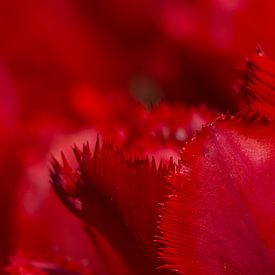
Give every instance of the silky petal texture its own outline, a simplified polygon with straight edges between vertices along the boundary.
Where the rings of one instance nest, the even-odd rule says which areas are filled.
[[[173,191],[166,204],[164,216],[159,224],[162,232],[161,241],[167,246],[161,250],[160,255],[167,263],[166,267],[177,270],[182,274],[273,274],[275,270],[275,240],[274,236],[275,224],[275,171],[275,123],[258,120],[252,122],[238,118],[231,118],[223,120],[222,119],[205,128],[202,133],[187,145],[183,153],[181,171],[169,178]]]
[[[275,108],[274,110],[275,102],[275,62],[272,60],[266,57],[262,49],[258,48],[258,54],[250,58],[246,61],[246,65],[244,71],[244,88],[243,90],[246,98],[249,104],[250,109],[254,112],[257,112],[262,115],[274,119],[275,117]]]
[[[54,158],[51,174],[52,184],[57,194],[66,206],[86,223],[91,226],[89,233],[95,241],[100,239],[93,231],[99,232],[102,236],[123,260],[127,272],[120,270],[118,274],[154,274],[156,266],[156,247],[153,242],[157,227],[158,205],[166,192],[164,181],[164,177],[175,169],[175,164],[171,158],[168,167],[163,166],[161,161],[158,169],[155,160],[133,158],[125,156],[121,149],[116,148],[108,144],[99,145],[99,139],[92,156],[88,144],[84,145],[82,151],[74,146],[74,152],[79,166],[75,169],[71,168],[64,155],[62,155],[63,161],[62,167]]]

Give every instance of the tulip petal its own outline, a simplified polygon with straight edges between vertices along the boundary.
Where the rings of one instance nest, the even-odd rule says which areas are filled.
[[[205,128],[202,133],[188,144],[183,152],[181,172],[169,177],[173,192],[166,204],[165,214],[160,223],[162,233],[161,240],[165,247],[160,251],[160,255],[167,263],[166,268],[175,269],[184,274],[274,274],[275,270],[275,180],[275,122],[265,123],[261,120],[257,119],[252,122],[238,118],[223,118]]]
[[[66,206],[86,223],[92,227],[89,233],[93,235],[93,231],[98,231],[125,260],[126,264],[133,274],[137,273],[144,274],[154,274],[156,265],[156,248],[153,241],[157,230],[158,203],[167,191],[164,182],[164,178],[169,172],[174,170],[175,166],[172,158],[168,167],[161,164],[157,169],[154,158],[150,162],[148,158],[142,159],[130,156],[126,157],[122,150],[106,143],[99,147],[99,140],[92,155],[88,144],[84,144],[83,151],[76,147],[73,148],[78,164],[77,169],[73,170],[63,156],[63,165],[61,165],[53,158],[51,176],[52,184],[57,194]]]
[[[265,56],[264,52],[260,49],[258,49],[258,54],[248,59],[246,63],[246,67],[244,70],[244,90],[245,96],[249,104],[250,109],[254,112],[256,112],[271,119],[275,119],[275,108],[274,110],[275,102],[275,62]]]

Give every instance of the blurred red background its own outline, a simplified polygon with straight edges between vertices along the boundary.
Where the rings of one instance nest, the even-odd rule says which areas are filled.
[[[46,253],[52,250],[79,260],[88,259],[93,266],[94,253],[92,248],[86,245],[87,241],[79,222],[66,211],[50,190],[48,175],[48,161],[50,153],[57,154],[61,149],[66,150],[75,142],[95,141],[95,130],[123,145],[131,146],[132,139],[137,138],[139,128],[144,132],[141,141],[146,135],[146,128],[143,124],[148,114],[145,106],[155,105],[162,100],[170,105],[172,109],[183,108],[176,112],[178,121],[184,120],[184,108],[200,108],[202,104],[211,110],[204,112],[233,111],[238,109],[235,89],[236,67],[244,57],[253,53],[258,42],[269,55],[275,57],[275,37],[272,32],[275,9],[274,1],[240,0],[120,0],[73,0],[25,1],[0,1],[0,141],[0,192],[0,236],[1,240],[0,259],[2,266],[6,265],[8,257],[18,250],[35,251]],[[166,111],[166,117],[155,115],[156,121],[173,120],[173,115]],[[133,126],[138,120],[141,124],[133,131]],[[76,233],[82,241],[74,240]],[[135,137],[128,136],[131,130]]]

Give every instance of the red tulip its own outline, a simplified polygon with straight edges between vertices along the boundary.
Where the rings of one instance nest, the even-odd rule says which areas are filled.
[[[179,224],[185,217],[196,234],[200,234],[210,250],[212,242],[210,216],[219,218],[218,213],[227,215],[233,230],[246,233],[247,239],[243,238],[250,247],[254,246],[253,232],[258,231],[257,250],[266,255],[266,269],[273,252],[271,231],[273,220],[271,199],[261,200],[272,195],[272,187],[262,184],[258,192],[259,181],[266,182],[272,174],[267,168],[273,146],[274,94],[274,62],[261,54],[246,60],[239,94],[231,91],[236,75],[234,67],[240,58],[260,43],[271,56],[275,54],[274,39],[270,34],[275,6],[271,1],[218,0],[192,1],[167,0],[157,1],[79,0],[27,1],[11,0],[0,2],[0,155],[0,222],[0,270],[18,250],[24,253],[12,259],[10,272],[43,273],[51,264],[55,266],[50,272],[65,272],[62,261],[69,256],[77,264],[87,257],[94,272],[106,275],[112,273],[168,273],[167,269],[157,269],[158,266],[172,267],[184,271],[194,267],[188,259],[188,265],[183,264],[186,253],[196,261],[208,254],[196,237],[191,252],[175,250],[175,244],[170,231],[172,227],[178,246],[182,249],[181,237],[192,236]],[[53,183],[61,199],[78,218],[67,210],[48,184],[48,154],[57,154],[53,146],[61,134],[76,133],[76,137],[69,145],[89,140],[95,144],[95,134],[88,138],[82,134],[84,129],[91,129],[101,135],[106,142],[98,148],[98,153],[89,155],[85,142],[84,151],[74,149],[79,165],[65,153],[69,165],[54,164]],[[252,219],[227,214],[227,201],[220,199],[219,189],[211,190],[210,182],[220,186],[212,166],[219,167],[224,178],[223,191],[232,186],[244,194],[239,200],[232,195],[232,201],[241,206],[245,203]],[[232,250],[247,251],[245,245],[228,242],[229,232],[224,230],[224,257],[225,267],[231,274],[234,270],[246,272],[249,261]],[[246,163],[257,180],[250,189],[243,186],[240,178],[235,175],[231,180],[226,169],[230,160],[234,171],[241,170],[249,179]],[[191,213],[203,208],[207,222],[202,233],[196,226],[201,220],[200,216],[193,215],[193,220],[184,212],[181,217],[174,201],[177,196],[181,210],[192,206]],[[182,185],[187,186],[192,194],[199,192],[197,201],[208,205],[203,207],[195,200],[189,205],[180,199],[185,191]],[[233,113],[241,110],[241,114],[219,120],[202,129],[202,124],[207,125],[215,119],[217,111]],[[250,257],[255,271],[265,272],[264,266],[255,253]],[[202,196],[204,188],[212,192],[220,211],[216,211],[213,202]],[[186,183],[185,175],[180,175],[188,159],[190,182]],[[57,145],[59,152],[69,144],[67,136]],[[175,172],[168,169],[170,156],[174,159],[176,166]],[[197,272],[213,269],[206,264],[197,265]],[[217,152],[219,144],[215,140],[214,135],[222,140],[223,150]],[[75,211],[83,202],[85,206],[85,214]],[[213,148],[213,155],[204,154],[208,147]],[[253,228],[241,225],[247,219]],[[223,233],[222,220],[216,230]],[[189,153],[181,155],[182,146]],[[56,263],[56,253],[63,260]],[[192,135],[197,137],[186,145]],[[162,168],[157,167],[162,158]],[[244,161],[239,161],[242,153]],[[86,164],[86,156],[91,164]],[[174,215],[178,219],[174,225]],[[270,248],[266,251],[266,242]]]

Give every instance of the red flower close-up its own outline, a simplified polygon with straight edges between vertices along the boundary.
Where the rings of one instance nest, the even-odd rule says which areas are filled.
[[[92,275],[239,274],[256,275],[275,274],[275,41],[271,29],[275,12],[275,5],[272,1],[222,0],[191,1],[183,0],[121,0],[84,0],[26,1],[0,1],[0,134],[0,274],[25,275]]]

